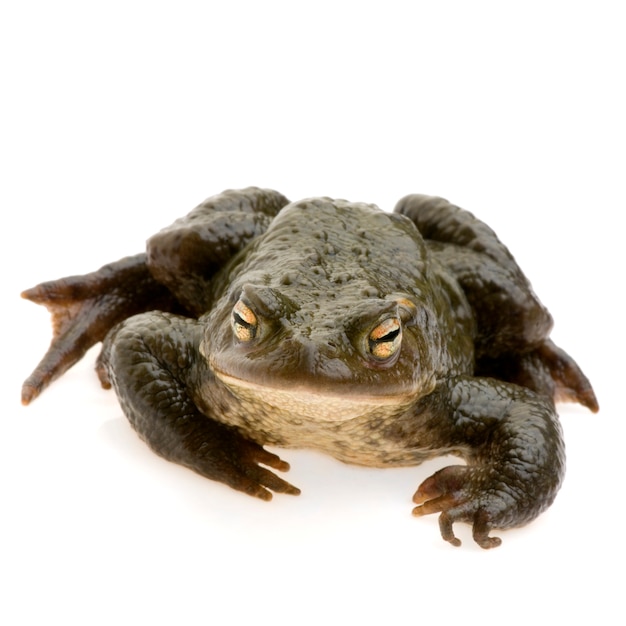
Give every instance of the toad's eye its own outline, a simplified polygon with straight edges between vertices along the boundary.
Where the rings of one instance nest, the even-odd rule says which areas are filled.
[[[258,327],[258,321],[254,312],[240,299],[234,306],[232,314],[232,326],[237,339],[243,342],[251,341],[256,335]]]
[[[378,360],[384,361],[390,359],[393,355],[397,353],[400,347],[402,338],[402,329],[400,319],[393,317],[384,320],[370,332],[368,339],[369,350],[371,355]]]

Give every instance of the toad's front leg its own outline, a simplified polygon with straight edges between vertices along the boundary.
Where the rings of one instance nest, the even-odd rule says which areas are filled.
[[[151,312],[129,318],[113,330],[106,338],[98,365],[99,374],[104,384],[113,384],[125,413],[134,428],[155,452],[167,459],[185,466],[208,478],[222,482],[238,490],[265,500],[272,499],[271,491],[298,495],[299,490],[260,465],[283,471],[289,470],[288,464],[256,443],[245,438],[234,430],[200,411],[193,399],[199,386],[206,386],[215,381],[203,362],[199,362],[198,346],[202,335],[202,325],[197,320],[160,312]]]
[[[457,547],[460,543],[453,533],[453,523],[459,521],[472,524],[474,540],[483,548],[500,546],[500,538],[488,536],[492,529],[503,529],[525,525],[552,504],[563,478],[565,459],[561,428],[551,400],[524,388],[490,379],[460,377],[452,381],[446,390],[439,394],[437,401],[446,416],[442,429],[452,445],[467,460],[467,466],[449,466],[437,472],[421,484],[414,496],[414,514],[419,516],[438,512],[442,537]]]

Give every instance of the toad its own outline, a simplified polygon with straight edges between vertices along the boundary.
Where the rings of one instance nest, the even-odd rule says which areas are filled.
[[[471,523],[474,540],[485,549],[501,544],[491,531],[527,524],[552,503],[564,476],[564,446],[555,401],[576,401],[595,412],[599,408],[590,384],[573,359],[549,339],[552,320],[512,256],[491,229],[473,215],[436,196],[410,195],[400,200],[392,214],[371,205],[317,197],[291,203],[277,191],[248,188],[215,195],[148,240],[146,252],[106,265],[93,273],[43,283],[22,293],[25,298],[45,305],[52,313],[54,336],[47,354],[24,384],[21,398],[25,405],[85,354],[94,343],[104,341],[96,367],[102,386],[115,388],[123,411],[136,431],[158,455],[252,496],[269,501],[273,493],[298,494],[299,490],[273,471],[284,472],[290,466],[266,447],[305,447],[323,451],[344,462],[378,467],[411,466],[440,455],[456,455],[464,462],[441,469],[421,483],[413,497],[416,516],[438,513],[442,537],[455,546],[461,543],[452,530],[455,522]]]

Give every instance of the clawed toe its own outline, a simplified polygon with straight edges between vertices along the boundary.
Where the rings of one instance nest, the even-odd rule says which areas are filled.
[[[450,466],[440,470],[422,482],[413,496],[413,503],[420,505],[414,509],[414,515],[425,515],[431,513],[439,512],[459,503],[459,493],[463,488],[467,481],[468,477],[468,468],[464,466]]]
[[[469,468],[462,466],[450,466],[439,471],[424,481],[413,496],[413,501],[418,505],[412,510],[413,515],[418,517],[436,513],[440,513],[439,520],[440,531],[443,539],[456,547],[461,546],[461,541],[454,535],[453,524],[458,521],[472,524],[473,538],[480,547],[487,549],[499,546],[501,542],[500,538],[488,536],[493,527],[489,521],[490,517],[478,493],[474,492],[472,488],[472,472]]]

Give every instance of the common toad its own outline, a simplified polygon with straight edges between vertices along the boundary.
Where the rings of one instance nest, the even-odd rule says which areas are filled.
[[[595,411],[599,409],[592,388],[574,361],[549,339],[552,321],[506,247],[482,221],[438,197],[407,195],[391,214],[367,204],[318,197],[292,203],[275,191],[251,188],[215,195],[148,241],[146,252],[108,265],[95,272],[44,283],[23,293],[24,297],[47,306],[53,315],[54,337],[49,351],[23,386],[22,401],[27,404],[98,341],[105,342],[96,368],[103,386],[114,386],[125,414],[139,435],[160,455],[253,496],[269,500],[273,492],[297,494],[299,490],[266,468],[287,471],[288,464],[261,446],[317,448],[345,462],[381,467],[414,465],[436,456],[453,453],[466,462],[441,469],[421,484],[414,495],[415,515],[438,513],[443,538],[457,546],[453,522],[472,523],[474,540],[485,549],[501,544],[489,531],[524,525],[553,503],[564,474],[564,446],[554,401],[572,399]]]

